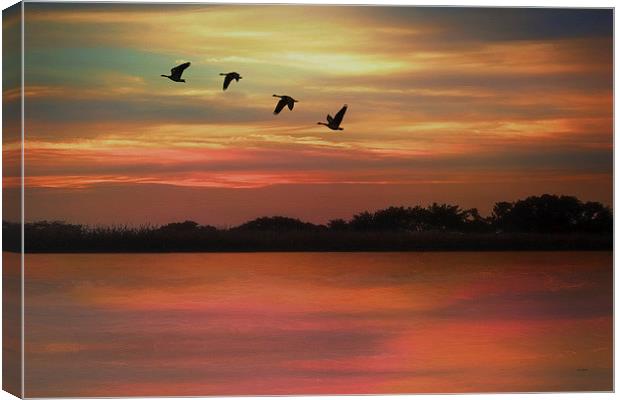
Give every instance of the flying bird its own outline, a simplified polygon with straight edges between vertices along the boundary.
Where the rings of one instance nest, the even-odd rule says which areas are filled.
[[[285,95],[281,96],[274,94],[273,97],[277,97],[280,98],[280,99],[276,106],[273,113],[277,115],[286,106],[288,106],[289,110],[293,110],[294,106],[294,103],[299,101],[289,96]]]
[[[230,84],[233,79],[237,82],[243,78],[236,72],[231,72],[227,73],[220,73],[221,76],[225,76],[224,82],[223,85],[223,89],[224,91],[228,88]]]
[[[320,122],[316,124],[324,125],[333,130],[342,130],[344,129],[340,127],[340,125],[346,112],[348,106],[345,104],[338,112],[334,117],[328,114],[327,119],[328,123]]]
[[[180,78],[182,75],[185,69],[186,69],[192,64],[189,62],[187,62],[172,68],[171,70],[171,74],[170,75],[166,75],[162,74],[161,77],[166,77],[173,81],[178,82],[185,82],[185,80]]]

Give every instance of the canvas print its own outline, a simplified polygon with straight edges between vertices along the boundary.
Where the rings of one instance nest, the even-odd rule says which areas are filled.
[[[21,397],[292,395],[530,392],[609,392],[613,390],[613,208],[613,9],[574,8],[506,8],[312,5],[166,4],[24,2],[3,12],[3,159],[4,389]]]

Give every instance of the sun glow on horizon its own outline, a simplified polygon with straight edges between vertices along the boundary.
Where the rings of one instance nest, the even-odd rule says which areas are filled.
[[[583,12],[583,26],[556,31],[546,28],[580,11],[545,13],[535,10],[468,10],[470,20],[460,18],[458,9],[425,9],[410,7],[109,5],[104,6],[27,4],[26,9],[26,159],[27,188],[95,189],[102,184],[144,185],[149,184],[203,188],[255,188],[293,184],[359,184],[394,185],[466,183],[475,189],[512,179],[519,191],[527,190],[527,181],[552,182],[553,192],[573,190],[577,182],[595,186],[596,199],[607,203],[611,200],[612,108],[612,36],[601,26],[606,10]],[[340,131],[332,132],[316,124],[345,104],[350,105]],[[274,117],[272,93],[291,95],[299,100],[294,109]],[[176,84],[158,76],[184,60],[193,63],[184,73],[187,83]],[[240,71],[244,78],[223,92],[219,72]],[[4,88],[4,105],[9,106],[20,101],[16,87]],[[5,140],[4,155],[11,159],[21,145]],[[4,187],[14,187],[18,178],[5,175]],[[480,206],[484,200],[472,194],[467,203]],[[524,24],[534,24],[524,33]]]

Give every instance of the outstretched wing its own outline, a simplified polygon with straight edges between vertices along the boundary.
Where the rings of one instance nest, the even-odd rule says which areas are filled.
[[[332,123],[333,119],[333,117],[329,114],[328,113],[327,118],[328,123]]]
[[[348,106],[345,104],[334,117],[333,121],[336,125],[337,127],[342,122],[344,115],[346,112]]]
[[[223,86],[223,90],[226,90],[229,86],[232,80],[233,80],[233,76],[231,74],[227,74],[225,78]]]
[[[280,112],[284,107],[287,103],[286,99],[280,99],[276,106],[275,111],[274,109],[274,114],[279,114]]]
[[[184,70],[188,68],[191,64],[190,62],[187,62],[185,63],[172,68],[171,71],[171,76],[174,78],[180,78]]]
[[[293,99],[289,99],[287,104],[289,109],[289,110],[293,110],[294,106],[294,101]]]

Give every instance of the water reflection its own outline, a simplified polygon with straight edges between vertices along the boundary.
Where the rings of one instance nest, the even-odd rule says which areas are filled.
[[[291,253],[26,255],[26,396],[82,396],[391,393],[612,390],[612,253],[572,253]]]

